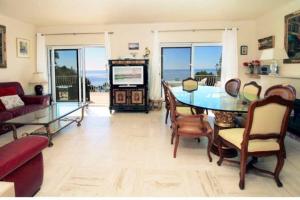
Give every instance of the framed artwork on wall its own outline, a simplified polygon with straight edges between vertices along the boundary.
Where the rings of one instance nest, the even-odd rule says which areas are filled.
[[[131,50],[139,50],[139,43],[137,42],[133,43],[128,43],[128,49]]]
[[[286,16],[285,17],[285,49],[287,53],[288,57],[288,59],[284,59],[284,63],[300,63],[300,11],[297,11],[293,13]]]
[[[240,48],[240,55],[247,55],[248,53],[248,46],[244,45],[243,44]]]
[[[0,68],[5,68],[7,67],[6,54],[6,27],[1,25],[0,26]]]
[[[263,38],[258,40],[258,49],[261,50],[272,48],[274,48],[275,44],[275,36],[268,36],[270,37]]]
[[[29,40],[20,38],[17,38],[17,56],[19,57],[28,58],[29,56],[30,47],[30,43]]]

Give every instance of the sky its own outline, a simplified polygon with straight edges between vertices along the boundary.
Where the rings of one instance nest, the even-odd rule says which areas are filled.
[[[189,47],[186,47],[182,48],[164,48],[163,51],[163,65],[164,69],[189,69],[190,62],[191,56],[191,48]],[[218,63],[222,52],[222,47],[220,46],[199,46],[194,48],[194,55],[195,53],[194,60],[194,69],[209,68],[215,68],[216,63]]]
[[[105,70],[106,59],[105,52],[105,48],[101,47],[88,47],[90,48],[85,48],[85,57],[86,63],[85,63],[87,72],[88,71],[93,70]],[[73,69],[76,69],[77,65],[77,61],[76,57],[77,55],[77,51],[75,50],[55,50],[57,51],[59,55],[59,59],[57,59],[57,63],[60,67],[64,65],[68,67],[73,67]]]

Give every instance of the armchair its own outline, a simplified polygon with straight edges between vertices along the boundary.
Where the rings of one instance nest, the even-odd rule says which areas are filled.
[[[15,195],[18,197],[25,197],[34,196],[39,190],[42,184],[43,180],[43,161],[42,150],[48,146],[48,138],[41,136],[28,136],[12,142],[0,147],[0,181],[9,182],[14,182],[15,190]]]

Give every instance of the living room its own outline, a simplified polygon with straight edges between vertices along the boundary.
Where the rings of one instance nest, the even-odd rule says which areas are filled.
[[[58,1],[36,1],[0,0],[0,18],[2,45],[0,72],[0,83],[19,82],[25,93],[19,93],[21,89],[15,89],[26,107],[39,101],[41,107],[31,108],[36,117],[38,109],[61,110],[62,114],[49,117],[44,121],[45,116],[41,114],[39,123],[28,122],[28,117],[3,118],[3,124],[12,127],[0,135],[0,148],[27,137],[41,127],[46,129],[47,142],[39,147],[42,155],[43,172],[38,179],[43,178],[34,192],[28,193],[21,193],[12,182],[0,173],[0,186],[3,182],[3,196],[32,196],[105,197],[109,196],[134,197],[236,196],[253,197],[261,196],[270,197],[282,196],[293,197],[299,196],[300,191],[297,187],[300,180],[298,172],[299,132],[299,121],[287,126],[288,130],[284,140],[285,163],[280,173],[281,187],[275,174],[264,176],[254,170],[246,174],[244,189],[239,183],[240,165],[225,162],[220,166],[216,165],[220,157],[211,150],[212,163],[207,158],[208,141],[205,137],[185,138],[180,139],[177,154],[173,154],[175,144],[171,145],[170,141],[174,130],[172,115],[166,118],[165,96],[161,81],[165,80],[171,85],[176,101],[193,106],[195,117],[200,113],[209,123],[209,127],[214,130],[216,111],[233,111],[232,102],[241,103],[233,109],[243,114],[250,113],[250,106],[236,98],[225,108],[220,108],[221,104],[215,105],[196,99],[197,91],[203,87],[199,78],[195,92],[178,91],[186,77],[174,80],[166,80],[167,53],[163,55],[164,49],[173,50],[187,50],[187,62],[182,62],[189,71],[191,78],[196,78],[197,66],[198,59],[197,48],[221,46],[221,59],[213,62],[222,65],[220,74],[213,72],[215,86],[219,84],[224,88],[225,82],[232,78],[238,78],[241,92],[244,85],[253,81],[260,86],[258,98],[263,99],[269,88],[275,85],[291,85],[295,90],[294,101],[300,100],[300,62],[296,55],[279,58],[264,59],[262,54],[285,49],[288,37],[286,16],[299,16],[300,0],[272,0],[261,1],[231,0],[227,2],[215,0],[211,1],[145,1],[99,1],[95,0],[81,1],[64,0]],[[106,74],[110,88],[105,101],[110,103],[95,106],[86,99],[91,89],[87,89],[85,50],[92,47],[100,47],[104,49],[106,57],[102,68],[111,71]],[[112,86],[116,78],[108,76],[113,74],[114,66],[128,65],[140,70],[138,60],[143,60],[143,78],[149,77],[144,89],[141,85],[127,91],[142,90],[135,101],[143,99],[144,105],[134,111],[144,112],[129,112],[132,107],[136,107],[133,97],[126,96],[134,106],[121,107],[122,99],[112,99],[117,96],[116,89],[124,91],[129,84],[118,88]],[[62,56],[59,51],[71,50],[76,52],[77,81],[76,100],[70,98],[72,92],[68,90],[66,99],[61,100],[65,95],[57,84],[57,67]],[[235,42],[234,54],[226,54],[224,36],[227,31],[235,34]],[[276,167],[276,157],[258,158],[258,166],[272,170]],[[53,121],[60,123],[62,119],[68,126],[51,136],[52,132],[47,129]],[[258,59],[260,67],[251,72],[249,65]],[[213,94],[220,94],[219,87],[207,86]],[[271,47],[258,49],[266,41],[271,39]],[[43,95],[35,96],[39,85],[43,86]],[[226,72],[224,64],[229,58],[232,68],[228,67]],[[267,67],[268,75],[262,74],[262,67]],[[177,56],[179,62],[183,55],[174,53],[173,58]],[[27,177],[25,182],[17,184],[31,185]],[[218,99],[232,98],[218,95]],[[298,121],[296,109],[292,113]],[[183,93],[189,99],[184,103]],[[75,102],[80,102],[75,106],[68,106]],[[236,156],[234,160],[239,161],[241,156]],[[25,45],[26,52],[22,51],[22,45]],[[34,81],[38,73],[40,80]],[[80,118],[70,119],[76,115]],[[4,166],[0,164],[0,172]],[[278,67],[273,71],[272,66]],[[27,114],[22,111],[21,116]]]

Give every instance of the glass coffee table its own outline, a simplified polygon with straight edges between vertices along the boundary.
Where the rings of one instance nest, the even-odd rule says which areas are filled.
[[[53,136],[57,134],[61,130],[67,126],[73,123],[77,123],[77,126],[80,126],[82,121],[84,117],[84,108],[89,104],[85,103],[66,103],[56,103],[44,108],[37,111],[32,112],[0,123],[5,126],[11,126],[13,131],[13,136],[16,141],[17,138],[17,126],[28,125],[40,125],[44,126],[40,128],[31,133],[26,133],[26,135],[46,135],[49,139],[49,146],[53,146],[52,140]],[[81,116],[73,116],[74,112],[79,111],[77,110],[81,110]]]

